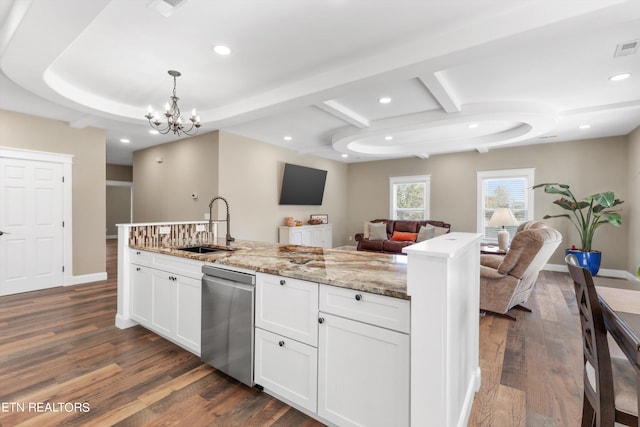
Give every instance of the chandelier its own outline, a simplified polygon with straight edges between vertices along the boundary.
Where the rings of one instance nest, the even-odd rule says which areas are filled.
[[[185,122],[181,115],[181,112],[178,106],[179,99],[176,95],[176,78],[182,75],[179,71],[169,70],[168,74],[172,76],[174,81],[173,94],[169,99],[171,100],[165,104],[165,112],[166,122],[162,121],[159,113],[153,111],[150,104],[148,112],[145,116],[148,120],[151,127],[162,134],[166,134],[171,131],[175,134],[179,135],[183,134],[190,135],[195,135],[201,126],[200,119],[196,112],[195,107],[192,111],[191,117],[187,120],[191,122],[188,128],[185,127]]]

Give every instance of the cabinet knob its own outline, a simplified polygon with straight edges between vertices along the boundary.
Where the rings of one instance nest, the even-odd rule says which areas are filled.
[[[286,283],[287,282],[283,279],[281,279],[279,283],[280,283],[281,286],[284,286]]]
[[[355,297],[356,300],[358,301],[362,300],[362,295],[360,294],[356,294]]]
[[[278,341],[280,342],[278,343],[280,347],[284,347],[285,343],[285,342],[281,340],[282,341]]]
[[[319,323],[322,324],[324,323],[325,319],[322,317],[321,316],[318,320]]]
[[[136,255],[140,255],[142,253],[140,251],[136,251]]]
[[[137,267],[136,270],[137,271],[141,271],[141,267]]]

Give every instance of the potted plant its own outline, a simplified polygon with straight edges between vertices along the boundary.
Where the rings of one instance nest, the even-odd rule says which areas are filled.
[[[621,225],[621,215],[610,208],[619,205],[624,202],[616,198],[614,193],[610,191],[594,194],[586,197],[579,202],[571,191],[569,185],[557,183],[543,183],[533,186],[533,189],[543,187],[545,193],[562,195],[560,199],[552,202],[571,213],[554,215],[545,215],[542,219],[557,218],[567,218],[577,229],[581,240],[580,249],[576,249],[574,244],[571,249],[567,249],[567,254],[572,253],[576,255],[581,265],[588,268],[592,275],[596,275],[600,267],[601,259],[601,252],[592,250],[592,241],[596,230],[604,224]]]

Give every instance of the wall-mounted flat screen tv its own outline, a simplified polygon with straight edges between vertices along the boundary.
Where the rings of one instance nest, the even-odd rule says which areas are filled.
[[[279,205],[321,205],[323,200],[323,195],[326,181],[327,171],[323,170],[286,163],[284,169]]]

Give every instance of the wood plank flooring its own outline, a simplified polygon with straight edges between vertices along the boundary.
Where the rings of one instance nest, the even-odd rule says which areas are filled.
[[[194,355],[140,327],[119,330],[114,325],[116,302],[116,242],[110,239],[107,243],[107,281],[0,297],[0,426],[90,425],[99,426],[185,425],[193,426],[318,426],[322,424],[266,394],[245,386],[204,364]],[[516,312],[517,322],[489,315],[480,318],[482,386],[475,398],[469,426],[570,426],[579,426],[582,387],[579,325],[572,287],[566,274],[543,271],[528,305],[534,313]]]

